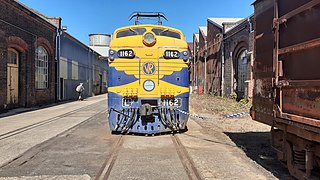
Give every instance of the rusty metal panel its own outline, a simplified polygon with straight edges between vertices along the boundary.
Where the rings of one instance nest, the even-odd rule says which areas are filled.
[[[320,56],[320,47],[315,48],[302,50],[298,52],[288,53],[280,56],[281,61],[282,59],[283,65],[283,75],[282,79],[289,80],[319,80],[320,78],[320,60],[319,62]]]
[[[320,119],[320,112],[319,114],[320,106],[320,87],[306,86],[304,87],[294,87],[284,88],[283,91],[283,112],[294,114],[300,116],[317,119]]]
[[[319,20],[320,16],[319,5],[304,11],[301,13],[296,15],[291,18],[286,20],[286,22],[280,25],[280,48],[288,47],[289,46],[318,38],[320,37],[320,32],[319,28],[320,28]],[[288,4],[291,4],[291,0],[283,0],[279,2],[286,2],[288,3],[282,5],[282,3],[280,3],[279,8],[279,10],[284,9],[286,9]],[[298,0],[301,2],[307,2],[309,1],[303,0]]]
[[[320,73],[319,69],[320,65],[320,47],[317,40],[320,38],[320,26],[318,22],[320,17],[320,7],[319,2],[307,0],[299,0],[299,2],[295,9],[288,9],[287,4],[290,0],[282,0],[279,4],[279,12],[288,13],[297,11],[299,13],[289,19],[287,19],[285,23],[281,24],[279,29],[280,37],[279,44],[280,48],[287,49],[291,47],[296,47],[288,51],[279,53],[279,58],[283,63],[283,75],[279,80],[305,82],[312,81],[314,82],[320,80]],[[285,113],[294,115],[292,116],[288,116],[289,119],[315,126],[319,126],[320,122],[312,122],[320,120],[320,86],[310,83],[299,84],[289,83],[287,88],[286,86],[281,88],[282,92],[281,102],[282,112]],[[310,118],[315,120],[303,120],[306,118]],[[301,116],[301,118],[293,118],[296,116]]]
[[[300,7],[301,7],[306,4],[312,1],[313,0],[280,0],[278,1],[279,5],[279,16],[281,17],[292,12]],[[275,0],[271,0],[273,1]]]
[[[255,83],[253,104],[254,110],[258,117],[260,113],[268,113],[273,112],[273,116],[309,125],[319,127],[320,123],[320,60],[320,25],[318,22],[320,18],[320,0],[259,0],[254,3],[255,9],[255,17],[256,21],[255,26],[255,46],[254,75]],[[270,104],[267,109],[260,106],[267,105],[262,101],[273,102],[273,108]]]
[[[272,89],[273,65],[272,61],[273,55],[273,41],[274,37],[272,29],[273,21],[274,8],[273,1],[264,0],[254,3],[255,8],[255,12],[254,17],[255,21],[254,26],[255,32],[254,45],[255,43],[254,51],[253,74],[254,83],[253,96],[253,109],[255,113],[254,119],[269,124],[266,122],[272,118],[269,117],[273,117],[273,103],[272,96],[273,92]]]

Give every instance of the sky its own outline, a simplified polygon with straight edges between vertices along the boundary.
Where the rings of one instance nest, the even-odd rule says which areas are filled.
[[[207,18],[219,18],[223,17],[234,18],[244,18],[250,16],[253,12],[253,8],[251,5],[255,0],[18,0],[22,3],[34,9],[47,16],[62,17],[62,26],[67,26],[67,32],[85,44],[89,45],[89,34],[103,33],[104,34],[112,34],[115,29],[125,26],[134,24],[134,20],[129,21],[129,17],[132,13],[137,11],[150,12],[163,12],[166,16],[168,20],[163,22],[163,25],[173,27],[182,30],[188,42],[192,42],[193,33],[198,33],[199,26],[207,26]]]

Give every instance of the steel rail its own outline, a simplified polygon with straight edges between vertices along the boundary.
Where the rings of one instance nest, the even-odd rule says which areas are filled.
[[[18,135],[22,133],[42,126],[61,119],[62,118],[69,116],[83,110],[88,109],[97,105],[97,104],[103,102],[101,101],[100,101],[93,104],[77,109],[66,113],[52,118],[47,119],[43,121],[42,121],[32,124],[16,129],[2,134],[0,134],[0,141],[16,135]]]
[[[95,178],[95,180],[107,180],[110,175],[113,168],[116,160],[118,156],[119,151],[123,144],[124,135],[120,135],[120,136],[116,142],[114,143],[111,154],[106,160],[103,164],[101,169],[98,172]]]
[[[177,135],[173,134],[172,133],[171,138],[173,143],[177,151],[179,158],[180,159],[183,166],[187,174],[189,179],[192,180],[200,180],[202,179],[200,174],[195,166],[195,165],[192,159],[189,155],[186,149],[182,143],[181,142]]]

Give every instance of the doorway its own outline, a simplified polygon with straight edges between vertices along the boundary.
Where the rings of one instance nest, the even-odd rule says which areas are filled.
[[[103,88],[102,90],[103,87],[102,74],[99,74],[99,77],[100,89],[99,88],[100,93],[98,94],[102,94]]]
[[[19,52],[14,49],[10,48],[8,49],[7,58],[7,105],[10,107],[14,107],[18,106],[19,102],[18,103],[19,95]]]
[[[62,78],[61,77],[59,83],[60,81],[60,98],[59,96],[60,99],[58,100],[64,100],[64,79]]]

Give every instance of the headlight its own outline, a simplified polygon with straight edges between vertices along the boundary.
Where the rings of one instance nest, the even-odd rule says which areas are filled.
[[[189,55],[188,54],[188,51],[184,51],[183,54],[185,56]]]
[[[114,55],[115,53],[115,51],[114,50],[110,50],[109,53],[109,55]]]
[[[116,51],[112,50],[111,48],[109,51],[109,59],[110,61],[114,61],[115,56],[114,58],[114,56]]]
[[[155,87],[155,83],[151,80],[147,80],[143,83],[143,87],[146,91],[151,92]]]
[[[155,42],[155,38],[154,34],[150,33],[146,33],[143,37],[143,40],[146,45],[150,46],[154,44]]]

